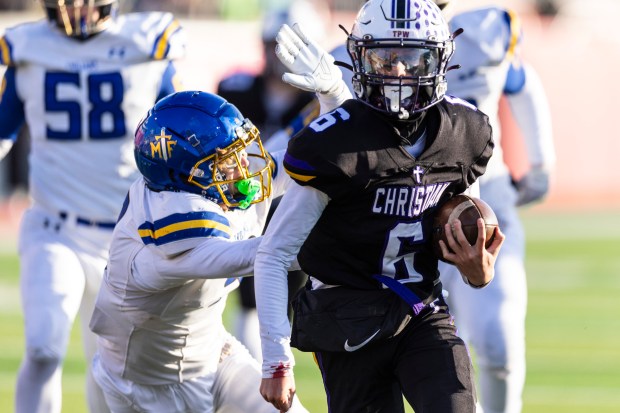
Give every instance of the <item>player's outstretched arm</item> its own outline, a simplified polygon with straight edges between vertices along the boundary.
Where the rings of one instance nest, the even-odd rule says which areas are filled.
[[[501,246],[505,240],[505,236],[498,227],[496,227],[492,244],[488,248],[485,248],[486,236],[485,225],[484,218],[477,219],[478,235],[475,245],[470,245],[462,229],[461,222],[456,219],[451,229],[450,224],[446,224],[445,228],[446,238],[448,242],[448,247],[442,240],[438,241],[444,257],[455,265],[463,276],[466,283],[475,288],[482,288],[491,282],[494,276],[494,265],[500,250]],[[447,248],[450,247],[451,251]]]
[[[263,356],[261,394],[264,398],[282,411],[288,411],[295,389],[293,376],[294,358],[290,345],[291,328],[287,313],[288,294],[287,279],[287,269],[297,255],[301,246],[320,217],[328,202],[328,196],[311,187],[294,184],[284,196],[270,222],[256,254],[255,267],[255,294],[260,328],[262,352]]]
[[[284,82],[301,89],[317,93],[322,106],[326,97],[330,99],[326,102],[335,108],[352,96],[342,78],[342,72],[334,63],[334,58],[317,43],[307,35],[301,25],[295,23],[292,28],[285,24],[281,28],[276,38],[277,44],[275,52],[282,63],[287,67],[290,72],[285,73],[282,78]]]
[[[520,70],[525,81],[520,89],[506,95],[512,114],[518,125],[526,147],[528,162],[531,166],[528,171],[516,184],[518,195],[517,205],[521,206],[530,204],[541,200],[547,195],[549,188],[550,175],[555,164],[556,155],[553,140],[551,116],[549,105],[541,79],[533,67],[523,62]]]

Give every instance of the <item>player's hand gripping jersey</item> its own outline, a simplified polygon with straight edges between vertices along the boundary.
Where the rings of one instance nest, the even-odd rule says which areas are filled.
[[[185,36],[177,21],[169,13],[136,13],[118,16],[107,29],[84,41],[72,39],[59,30],[51,30],[47,20],[24,24],[8,29],[0,41],[0,63],[8,67],[3,84],[0,106],[0,142],[14,140],[20,127],[27,121],[32,143],[30,158],[30,190],[35,203],[53,211],[62,211],[97,220],[114,222],[128,187],[138,177],[133,156],[133,132],[140,119],[158,99],[176,90],[175,70],[169,61],[185,56]]]
[[[426,125],[438,125],[437,129],[427,129],[421,139],[425,139],[426,149],[415,159],[404,149],[402,141],[393,126],[374,110],[356,100],[350,100],[337,109],[316,119],[290,142],[284,164],[287,171],[298,184],[311,186],[328,195],[330,201],[299,252],[298,259],[303,270],[324,284],[345,286],[358,289],[378,289],[382,284],[372,276],[383,275],[407,284],[423,300],[437,296],[437,261],[426,241],[430,236],[432,222],[428,218],[437,205],[455,194],[465,191],[484,171],[494,146],[487,117],[465,102],[448,96],[425,115],[436,119]]]

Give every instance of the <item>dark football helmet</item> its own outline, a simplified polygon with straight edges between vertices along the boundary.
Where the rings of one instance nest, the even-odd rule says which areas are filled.
[[[446,92],[447,84],[445,77],[448,62],[454,51],[454,43],[447,23],[437,5],[431,0],[369,0],[358,13],[347,41],[347,48],[353,63],[353,88],[358,99],[376,109],[404,120],[415,120],[419,114],[442,100]]]
[[[108,25],[112,18],[116,15],[118,8],[118,0],[40,0],[46,12],[49,21],[59,27],[68,36],[82,40],[86,39],[104,30]]]
[[[264,149],[257,129],[249,120],[244,118],[237,108],[218,95],[196,91],[185,91],[172,94],[159,101],[148,113],[138,126],[135,135],[134,153],[137,165],[149,188],[156,191],[183,191],[198,194],[228,208],[246,208],[270,196],[273,162]]]

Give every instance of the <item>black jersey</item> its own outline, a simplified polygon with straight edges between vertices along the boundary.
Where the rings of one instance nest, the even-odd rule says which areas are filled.
[[[429,110],[420,127],[426,130],[426,147],[418,158],[412,157],[401,144],[402,140],[393,125],[381,114],[357,100],[349,100],[340,107],[316,119],[290,141],[284,163],[287,172],[298,184],[311,186],[327,194],[331,200],[300,250],[298,259],[303,271],[325,283],[364,289],[380,288],[380,284],[372,276],[383,275],[405,282],[423,299],[430,295],[438,282],[437,260],[427,241],[431,237],[432,214],[437,207],[454,195],[467,189],[485,170],[493,149],[492,133],[487,116],[465,102],[455,98],[448,97]]]

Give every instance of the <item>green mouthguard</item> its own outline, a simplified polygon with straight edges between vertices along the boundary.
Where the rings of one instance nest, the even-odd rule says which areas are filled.
[[[250,206],[252,201],[257,193],[261,190],[261,186],[259,182],[253,179],[244,179],[234,183],[235,188],[243,195],[245,195],[245,199],[239,201],[239,208],[246,209]]]

